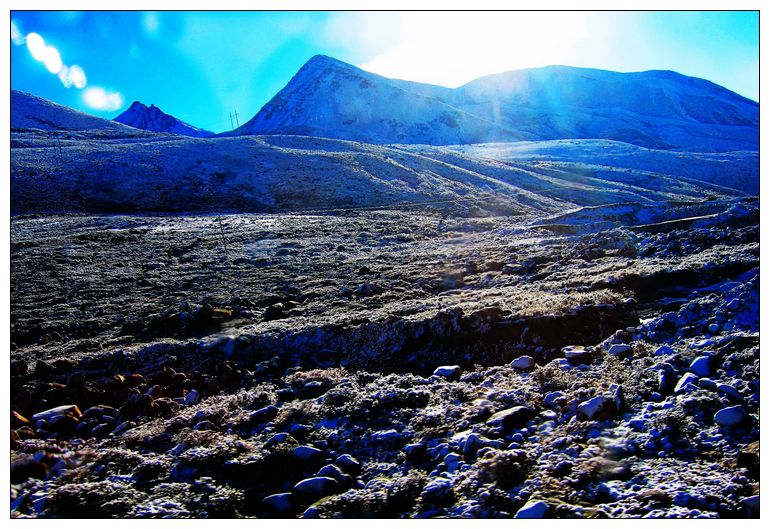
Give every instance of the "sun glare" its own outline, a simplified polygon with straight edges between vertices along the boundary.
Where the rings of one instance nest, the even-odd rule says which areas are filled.
[[[559,62],[559,57],[566,57],[569,50],[587,36],[587,14],[583,13],[404,13],[398,18],[400,41],[367,63],[360,65],[363,69],[386,76],[455,87],[482,75],[520,68],[542,66]]]

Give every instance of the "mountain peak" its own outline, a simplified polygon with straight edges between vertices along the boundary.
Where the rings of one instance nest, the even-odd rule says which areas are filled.
[[[615,140],[655,149],[702,151],[756,150],[758,146],[758,105],[714,83],[666,71],[629,73],[561,65],[510,71],[481,77],[455,89],[382,77],[325,55],[316,55],[306,62],[283,89],[250,120],[231,134],[283,134],[315,136],[383,144],[412,143],[442,145],[578,138]]]
[[[165,113],[159,108],[152,104],[149,107],[139,101],[134,101],[129,108],[113,120],[136,128],[157,132],[164,132],[195,137],[206,137],[213,136],[213,133],[200,129],[182,121],[175,117]]]

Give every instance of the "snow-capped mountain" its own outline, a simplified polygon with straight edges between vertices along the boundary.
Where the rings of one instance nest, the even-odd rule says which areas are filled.
[[[315,56],[304,65],[284,88],[235,134],[286,134],[309,135],[378,143],[416,143],[439,145],[577,138],[618,140],[650,148],[698,151],[758,150],[758,104],[711,82],[668,71],[625,73],[560,66],[519,70],[483,77],[455,89],[386,78],[326,56]]]
[[[193,126],[170,115],[165,113],[157,107],[151,104],[149,107],[138,101],[134,101],[129,108],[114,119],[114,121],[121,123],[140,129],[156,132],[164,132],[173,134],[197,137],[209,137],[214,135],[213,133]]]
[[[134,130],[122,124],[88,114],[18,90],[11,90],[11,127],[17,129],[34,129],[68,131],[83,130],[108,130],[130,132]]]

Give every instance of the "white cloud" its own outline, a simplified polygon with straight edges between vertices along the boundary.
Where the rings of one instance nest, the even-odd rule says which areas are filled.
[[[100,87],[88,87],[83,94],[83,99],[87,106],[97,110],[110,111],[117,110],[123,106],[124,99],[120,92],[112,92]]]

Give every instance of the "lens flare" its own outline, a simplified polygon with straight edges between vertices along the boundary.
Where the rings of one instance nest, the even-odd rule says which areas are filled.
[[[45,56],[45,52],[46,46],[43,38],[39,34],[32,32],[27,35],[26,40],[27,47],[30,53],[35,60],[39,61],[43,61]]]
[[[11,20],[11,39],[14,45],[19,46],[25,44],[25,39],[23,34],[16,21]]]
[[[69,68],[64,64],[58,73],[59,78],[65,88],[70,88],[73,84],[70,78],[69,73]]]
[[[78,65],[73,65],[69,67],[68,76],[70,81],[75,88],[81,89],[85,87],[87,83],[87,79],[84,70]]]
[[[43,51],[43,57],[42,61],[51,74],[58,74],[63,67],[63,63],[60,55],[58,51],[55,47],[51,46],[46,46]]]
[[[18,25],[12,20],[11,25],[11,37],[14,43],[20,45],[25,43],[30,54],[34,59],[42,63],[49,72],[57,76],[64,87],[68,88],[73,87],[81,90],[87,86],[87,77],[82,67],[78,65],[67,66],[63,61],[58,49],[51,45],[47,45],[42,36],[34,32],[29,33],[24,37]],[[122,105],[122,96],[118,93],[111,93],[112,98],[107,97],[106,104],[115,106],[117,100],[115,96],[121,98],[118,107]]]

